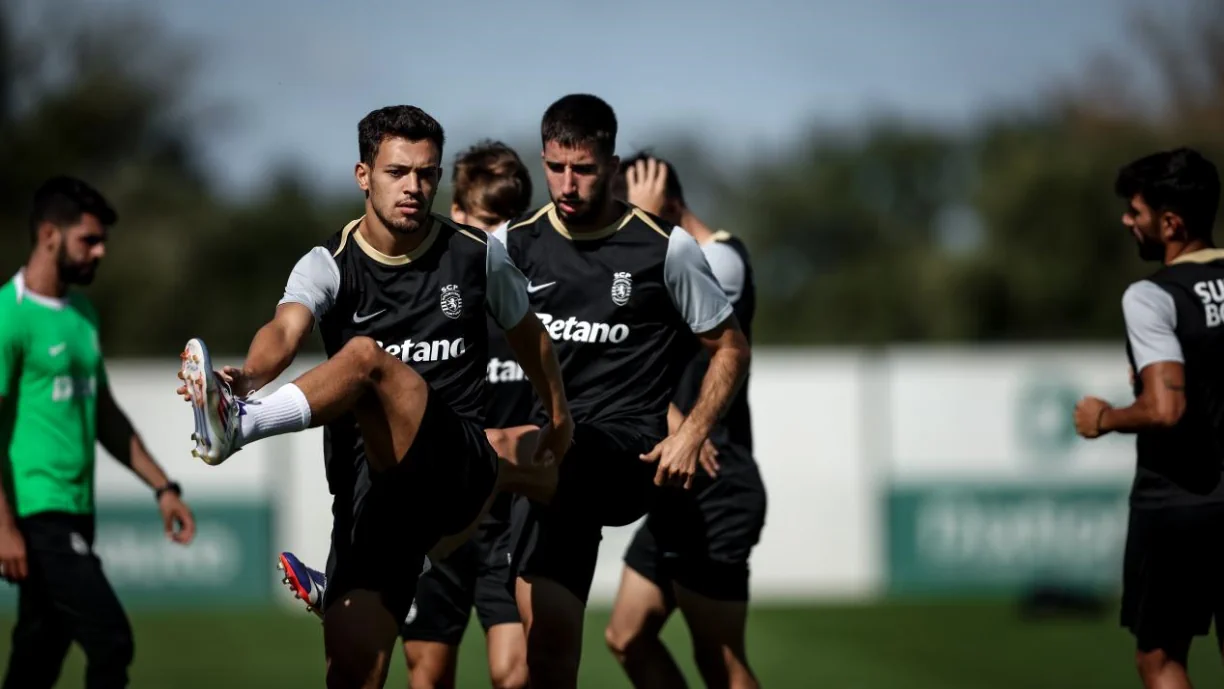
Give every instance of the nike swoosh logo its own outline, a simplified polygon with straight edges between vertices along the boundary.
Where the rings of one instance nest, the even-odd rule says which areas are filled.
[[[556,280],[552,282],[550,282],[538,285],[534,285],[529,282],[527,286],[527,293],[534,293],[554,285],[556,284]]]
[[[376,312],[362,316],[356,313],[353,314],[352,321],[355,324],[359,324],[370,320],[385,312],[387,309],[383,309]]]
[[[65,342],[56,345],[49,348],[48,352],[51,357],[57,357],[66,350],[67,343]]]

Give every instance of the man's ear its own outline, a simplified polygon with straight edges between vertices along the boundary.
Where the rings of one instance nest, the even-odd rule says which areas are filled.
[[[359,162],[355,167],[354,174],[359,188],[368,195],[369,191],[369,182],[371,170],[364,162]]]

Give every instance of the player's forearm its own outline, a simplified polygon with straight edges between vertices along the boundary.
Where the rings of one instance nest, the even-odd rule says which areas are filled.
[[[292,364],[301,345],[300,339],[295,338],[281,324],[274,321],[262,327],[256,334],[251,343],[243,367],[243,371],[249,379],[253,390],[258,390],[277,378]]]
[[[692,431],[703,437],[707,436],[715,423],[725,412],[731,401],[739,391],[747,375],[751,357],[750,349],[745,342],[735,341],[742,340],[742,336],[720,347],[714,352],[704,377],[697,402],[684,420],[681,428]]]
[[[685,416],[674,402],[669,404],[668,411],[668,430],[669,434],[675,433],[685,421]]]
[[[564,381],[551,339],[534,314],[529,313],[518,326],[506,332],[508,341],[520,366],[554,425],[571,417],[564,387]]]
[[[1100,416],[1099,425],[1101,433],[1117,432],[1122,433],[1134,433],[1142,431],[1172,428],[1180,419],[1185,405],[1167,404],[1161,406],[1141,397],[1131,406],[1120,408],[1105,408]]]
[[[130,421],[107,391],[99,399],[98,426],[98,440],[105,450],[120,463],[128,468],[152,488],[159,488],[169,482],[164,472],[152,457]]]

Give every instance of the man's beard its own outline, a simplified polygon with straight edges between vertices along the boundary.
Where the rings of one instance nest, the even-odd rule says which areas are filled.
[[[1139,255],[1142,261],[1163,261],[1165,257],[1165,246],[1159,241],[1145,237],[1137,242]]]
[[[413,234],[423,229],[427,224],[427,220],[429,216],[429,212],[427,208],[419,220],[400,217],[396,212],[396,217],[392,218],[385,216],[376,206],[373,211],[383,226],[395,232],[403,234]]]
[[[581,226],[595,222],[604,211],[610,191],[606,185],[599,185],[583,210],[576,214],[572,215],[561,214],[562,219],[568,223]],[[554,203],[554,207],[558,204]]]
[[[98,261],[89,261],[82,263],[74,263],[69,260],[62,246],[57,259],[57,267],[59,276],[62,281],[69,284],[88,285],[93,282],[96,272]]]

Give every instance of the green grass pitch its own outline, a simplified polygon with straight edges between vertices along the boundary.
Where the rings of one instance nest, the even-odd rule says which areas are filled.
[[[1140,686],[1134,669],[1131,637],[1117,626],[1115,608],[1098,620],[1021,621],[1013,603],[995,602],[924,603],[890,602],[860,605],[755,606],[750,618],[749,653],[762,684],[770,689],[828,687],[859,689],[1031,689],[1035,687],[1064,686],[1085,689]],[[276,610],[245,610],[180,613],[131,613],[137,644],[131,687],[180,689],[323,686],[321,627],[313,616]],[[602,633],[607,611],[594,609],[587,618],[581,684],[584,689],[609,689],[629,686],[603,645]],[[461,655],[459,687],[488,687],[483,664],[483,639],[473,619]],[[1198,686],[1219,686],[1224,680],[1212,636],[1196,641],[1190,669]],[[664,633],[693,687],[700,687],[682,621],[676,619]],[[58,687],[81,688],[85,659],[74,646]],[[402,656],[396,655],[387,687],[407,687]],[[0,636],[7,659],[8,632]],[[3,617],[4,629],[11,629],[12,615]]]

